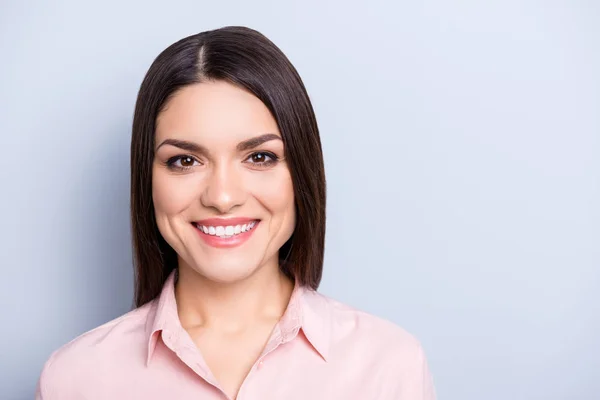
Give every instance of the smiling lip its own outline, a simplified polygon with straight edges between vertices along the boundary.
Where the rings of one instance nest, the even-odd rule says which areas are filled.
[[[234,218],[212,218],[195,221],[193,222],[198,225],[211,226],[233,226],[247,224],[258,220],[256,219],[241,217]]]
[[[192,224],[197,233],[202,238],[204,242],[213,247],[222,248],[229,248],[239,246],[248,240],[257,228],[260,223],[259,219],[243,218],[213,218],[195,221]],[[207,234],[198,226],[224,226],[222,227],[248,224],[255,221],[257,221],[253,228],[245,232],[225,238],[214,235]]]

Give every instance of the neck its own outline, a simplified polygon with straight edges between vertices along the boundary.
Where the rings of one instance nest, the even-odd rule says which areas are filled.
[[[277,322],[286,310],[295,284],[281,272],[277,264],[265,265],[250,276],[240,281],[232,283],[225,283],[210,281],[180,260],[179,267],[179,277],[175,290],[179,318],[184,329],[208,328],[229,332],[241,331],[247,327],[262,322]]]

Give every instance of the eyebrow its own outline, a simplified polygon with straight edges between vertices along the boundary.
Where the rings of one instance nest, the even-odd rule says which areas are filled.
[[[157,150],[164,145],[170,145],[191,152],[196,153],[207,154],[206,148],[193,142],[183,140],[173,139],[165,139],[161,144],[157,146],[155,151],[159,151]]]
[[[239,143],[236,147],[238,151],[244,151],[255,148],[266,142],[273,140],[282,140],[280,136],[272,133],[268,133],[263,135],[248,139]]]
[[[257,147],[266,142],[273,140],[283,140],[280,136],[272,133],[269,133],[248,139],[239,143],[235,148],[239,151],[246,151]],[[163,145],[171,145],[190,152],[204,154],[208,154],[208,151],[205,147],[193,142],[175,139],[167,139],[157,146],[156,151]]]

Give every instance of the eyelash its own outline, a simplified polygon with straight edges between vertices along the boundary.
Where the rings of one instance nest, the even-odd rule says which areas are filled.
[[[251,163],[251,164],[260,168],[265,168],[276,164],[280,160],[277,156],[270,152],[263,151],[259,152],[255,152],[249,155],[246,159],[247,160],[257,155],[261,155],[265,156],[269,158],[269,160],[261,162],[255,162]],[[190,155],[178,155],[167,159],[166,165],[169,169],[179,171],[184,171],[193,168],[193,166],[179,166],[175,164],[183,159],[187,158],[191,158],[195,162],[199,162],[196,158]]]

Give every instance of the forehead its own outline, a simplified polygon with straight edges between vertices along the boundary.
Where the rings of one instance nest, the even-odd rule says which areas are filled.
[[[205,142],[218,139],[223,140],[240,141],[259,134],[270,133],[280,134],[275,120],[268,109],[257,97],[245,90],[224,81],[211,81],[186,86],[172,96],[157,119],[156,134],[157,141],[167,138],[173,138]]]

